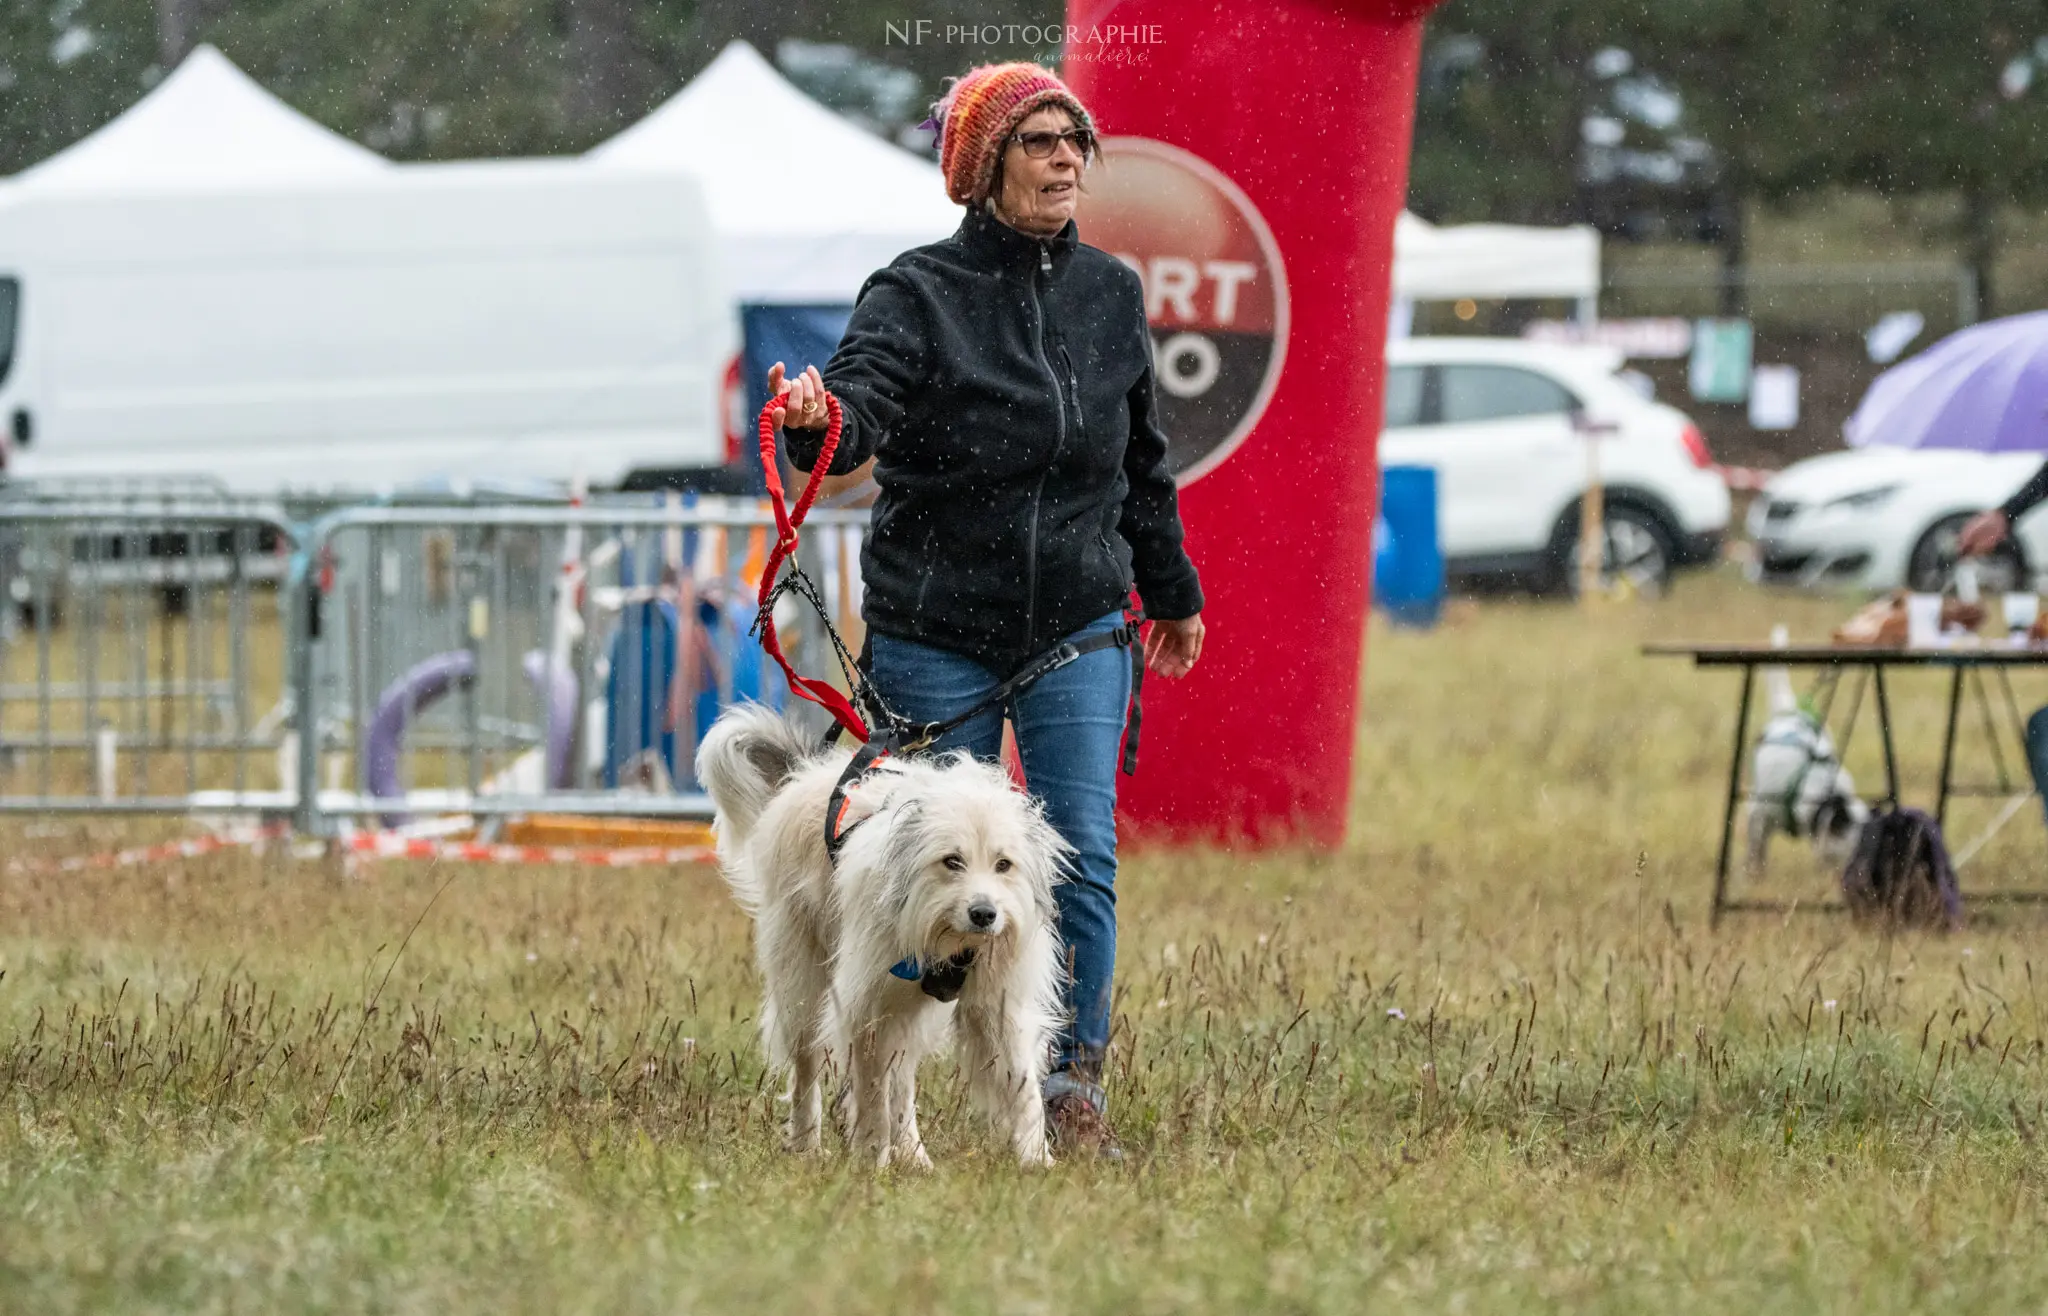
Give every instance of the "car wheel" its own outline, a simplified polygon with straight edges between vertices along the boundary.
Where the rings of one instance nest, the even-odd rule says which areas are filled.
[[[1924,533],[1911,551],[1906,572],[1907,588],[1917,592],[1940,592],[1950,584],[1957,561],[1956,545],[1962,527],[1971,517],[1959,514],[1937,522]],[[1998,593],[2023,588],[2027,579],[2026,563],[2018,549],[2009,537],[1981,561],[1979,588],[1984,593]]]
[[[1609,592],[1624,587],[1637,594],[1656,598],[1669,587],[1675,550],[1672,534],[1657,515],[1631,503],[1611,503],[1604,508],[1602,584]],[[1553,585],[1576,598],[1579,591],[1578,546],[1581,527],[1576,507],[1561,520],[1551,552]]]

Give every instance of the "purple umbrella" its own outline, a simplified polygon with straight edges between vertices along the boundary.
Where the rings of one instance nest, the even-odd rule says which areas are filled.
[[[2048,311],[1993,320],[1962,329],[1878,376],[1843,429],[1851,446],[1964,449],[1985,452],[2048,452]]]

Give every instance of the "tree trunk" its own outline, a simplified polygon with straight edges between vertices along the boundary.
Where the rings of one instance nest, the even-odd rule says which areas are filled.
[[[1744,199],[1740,189],[1731,189],[1731,193],[1724,201],[1719,247],[1721,258],[1719,297],[1719,314],[1727,318],[1744,318],[1747,314],[1746,258],[1747,254],[1746,217]]]
[[[158,38],[158,63],[165,69],[173,68],[197,45],[203,24],[224,12],[227,0],[155,0]]]
[[[633,36],[633,0],[568,0],[568,37],[571,77],[566,108],[573,123],[593,128],[621,126],[644,112],[660,71]]]
[[[1997,251],[1997,204],[1985,182],[1978,178],[1965,186],[1963,198],[1963,258],[1975,291],[1976,313],[1980,319],[1993,318],[1997,313],[1995,308],[1994,267]]]
[[[700,57],[707,62],[718,55],[731,40],[746,39],[771,61],[775,58],[775,37],[781,33],[797,34],[819,30],[805,22],[807,5],[764,6],[757,0],[698,0],[695,23]]]

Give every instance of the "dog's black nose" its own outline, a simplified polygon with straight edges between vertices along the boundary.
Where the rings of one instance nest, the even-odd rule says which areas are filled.
[[[967,912],[970,920],[976,928],[985,929],[992,925],[998,917],[998,913],[993,904],[986,902],[976,902],[970,906]]]

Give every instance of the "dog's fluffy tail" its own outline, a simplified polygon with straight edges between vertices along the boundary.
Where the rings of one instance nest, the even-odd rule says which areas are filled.
[[[696,773],[718,809],[721,839],[744,843],[776,790],[816,750],[811,738],[779,714],[760,704],[749,703],[734,706],[720,716],[705,736],[696,755]]]

